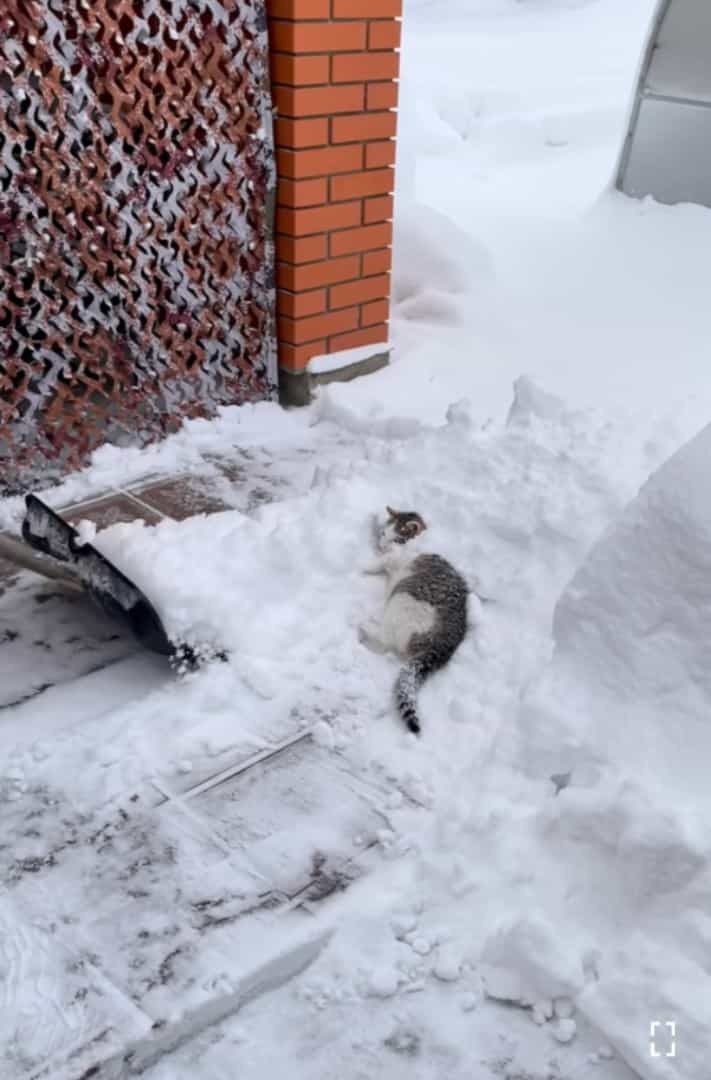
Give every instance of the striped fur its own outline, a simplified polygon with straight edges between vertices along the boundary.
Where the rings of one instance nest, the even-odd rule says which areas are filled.
[[[408,646],[406,663],[400,671],[395,684],[395,701],[400,716],[410,731],[417,734],[421,730],[417,707],[418,692],[427,678],[446,665],[464,638],[467,630],[467,586],[460,574],[442,557],[435,555],[420,555],[410,565],[410,573],[396,584],[389,597],[389,603],[395,596],[404,594],[434,609],[434,624],[428,633],[412,633]]]

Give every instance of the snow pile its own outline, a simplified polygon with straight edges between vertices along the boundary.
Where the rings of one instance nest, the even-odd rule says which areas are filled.
[[[395,315],[403,320],[454,325],[463,321],[471,304],[485,302],[482,295],[493,283],[493,267],[490,255],[444,215],[428,207],[403,201],[399,207],[394,229],[393,301]]]
[[[708,1002],[711,998],[711,806],[707,773],[711,759],[711,679],[708,661],[708,629],[711,618],[711,495],[708,484],[711,426],[707,428],[658,470],[581,566],[557,604],[554,621],[555,653],[549,668],[528,695],[519,714],[514,751],[509,741],[501,755],[543,786],[552,773],[561,792],[547,799],[529,822],[531,884],[548,926],[537,927],[530,914],[488,941],[483,954],[517,984],[511,994],[523,1001],[564,992],[576,998],[578,1007],[600,1026],[641,1076],[702,1080],[708,1075]],[[677,1060],[669,1057],[667,1020],[684,1033]],[[659,1059],[650,1055],[649,1029],[654,1020],[660,1022]]]
[[[287,696],[299,685],[326,688],[339,697],[345,681],[361,687],[364,670],[374,662],[364,649],[353,650],[356,625],[379,588],[358,572],[369,556],[371,514],[384,512],[385,504],[418,509],[429,523],[428,545],[445,555],[505,604],[529,604],[530,614],[543,610],[547,616],[551,572],[557,589],[638,476],[635,467],[610,488],[602,471],[618,454],[623,432],[608,428],[586,427],[560,404],[558,423],[524,421],[489,430],[477,425],[466,402],[451,407],[443,427],[384,430],[377,424],[352,423],[350,459],[325,467],[315,465],[310,491],[260,508],[252,517],[230,512],[155,525],[118,524],[100,533],[95,542],[159,607],[169,633],[230,649],[238,666],[254,661]],[[322,392],[316,430],[348,429],[348,414]],[[535,551],[546,564],[546,574],[531,561]],[[379,709],[390,699],[383,688]]]
[[[707,809],[711,803],[708,781],[708,762],[711,758],[711,729],[708,718],[711,695],[711,668],[708,662],[708,629],[711,622],[711,493],[708,468],[711,452],[711,428],[705,429],[655,473],[575,576],[556,607],[554,623],[556,654],[552,671],[531,701],[531,710],[541,709],[549,718],[552,740],[560,746],[560,766],[583,769],[598,761],[601,767],[612,763],[620,773],[660,787],[689,805]],[[530,734],[524,755],[531,762],[540,728],[533,712],[521,725]]]

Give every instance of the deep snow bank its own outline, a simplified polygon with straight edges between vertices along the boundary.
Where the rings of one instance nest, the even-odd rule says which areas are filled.
[[[548,796],[530,823],[529,842],[540,854],[535,892],[539,901],[547,891],[546,920],[559,936],[573,943],[586,984],[578,986],[577,1005],[603,1029],[641,1076],[706,1080],[711,1032],[711,801],[708,778],[711,761],[711,666],[709,662],[709,628],[711,624],[711,496],[708,465],[711,455],[710,425],[658,470],[590,554],[560,598],[554,616],[555,653],[549,667],[521,706],[512,761],[541,785],[552,772],[567,785],[556,798]],[[492,950],[507,970],[520,974],[540,947],[519,933],[513,939],[522,948]],[[667,1057],[667,1035],[659,1035],[661,1057],[650,1054],[650,1023],[677,1025],[677,1056]],[[545,879],[559,883],[546,891]]]
[[[711,665],[709,661],[711,618],[711,489],[709,485],[710,425],[658,470],[581,567],[557,604],[554,620],[556,653],[553,665],[529,703],[533,718],[541,709],[549,719],[546,724],[559,748],[559,767],[584,769],[595,762],[666,790],[694,806],[711,810],[708,770],[711,759]],[[534,760],[540,727],[525,715],[522,725],[529,763]]]
[[[488,252],[444,214],[422,205],[403,200],[394,224],[394,252],[392,297],[396,317],[403,320],[454,325],[463,322],[472,304],[485,305],[488,291],[494,280],[493,262]]]

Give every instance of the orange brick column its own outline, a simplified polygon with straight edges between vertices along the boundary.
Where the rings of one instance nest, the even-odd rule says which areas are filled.
[[[382,365],[387,359],[394,176],[397,87],[402,0],[267,0],[270,30],[271,70],[278,180],[276,220],[279,362],[283,400],[297,403],[308,401],[312,380],[327,377],[308,373],[313,358],[328,356],[327,366],[344,378]]]

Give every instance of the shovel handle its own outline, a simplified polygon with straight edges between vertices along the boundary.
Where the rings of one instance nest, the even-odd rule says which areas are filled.
[[[6,534],[0,534],[0,556],[14,565],[52,580],[60,582],[77,591],[84,592],[84,585],[69,572],[37,554],[25,543]]]

